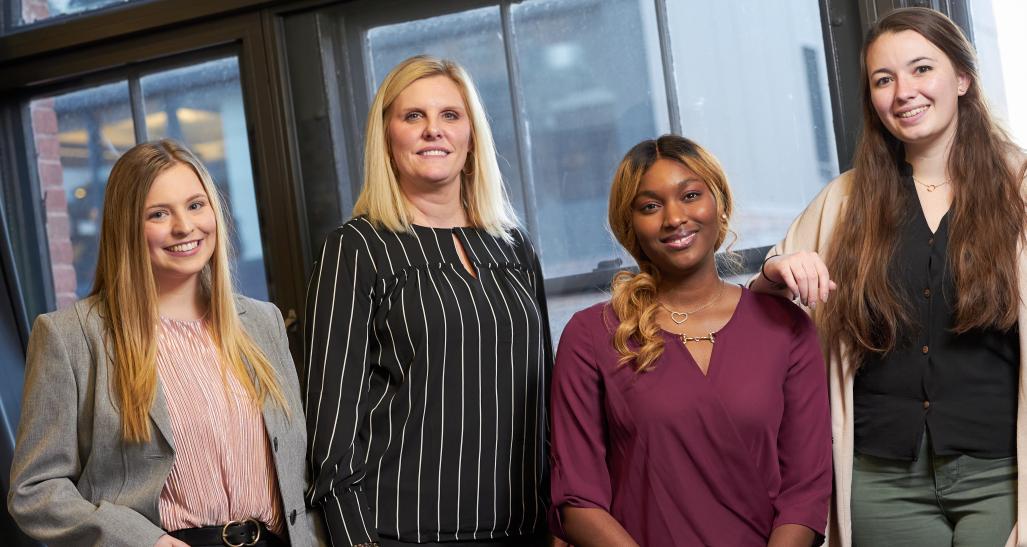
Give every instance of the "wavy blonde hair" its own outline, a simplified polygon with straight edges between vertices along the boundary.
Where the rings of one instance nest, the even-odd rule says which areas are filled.
[[[200,180],[216,218],[216,243],[212,257],[201,273],[201,286],[209,305],[206,325],[216,345],[222,366],[237,378],[254,403],[262,406],[268,394],[287,412],[284,395],[269,360],[242,327],[236,308],[229,263],[230,245],[219,195],[206,168],[188,149],[170,139],[137,145],[126,152],[113,166],[106,185],[97,266],[92,294],[97,296],[97,305],[106,329],[114,371],[112,384],[120,406],[123,439],[130,442],[148,442],[151,436],[148,413],[155,399],[157,382],[156,355],[158,322],[157,289],[143,227],[145,199],[155,179],[174,165],[188,164]]]
[[[399,94],[415,81],[434,76],[446,76],[456,84],[465,103],[471,124],[471,147],[461,178],[461,197],[470,225],[486,230],[492,235],[512,242],[510,233],[517,225],[516,214],[506,195],[492,134],[481,99],[470,77],[464,69],[455,62],[421,54],[403,61],[389,72],[376,93],[368,115],[365,137],[364,168],[364,183],[353,209],[353,216],[364,215],[375,225],[397,232],[411,232],[412,214],[409,203],[400,189],[398,177],[392,157],[386,121],[391,107]]]
[[[715,248],[719,248],[731,232],[729,223],[733,212],[733,199],[726,175],[717,159],[696,143],[684,137],[668,134],[653,140],[646,140],[634,146],[625,156],[618,167],[611,187],[608,210],[608,220],[611,231],[619,243],[637,262],[640,272],[620,271],[611,282],[611,298],[610,305],[620,322],[614,333],[614,347],[620,355],[620,364],[632,363],[636,372],[644,372],[651,369],[662,354],[664,346],[657,318],[659,304],[657,298],[660,272],[640,247],[633,225],[634,201],[643,176],[660,158],[676,161],[700,177],[709,189],[716,202],[719,225]]]

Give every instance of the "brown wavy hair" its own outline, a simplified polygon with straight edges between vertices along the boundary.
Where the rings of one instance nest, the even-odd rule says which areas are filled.
[[[105,326],[108,348],[113,365],[112,386],[119,405],[123,440],[130,442],[147,442],[151,435],[148,413],[155,399],[157,386],[156,356],[159,318],[157,285],[152,270],[143,224],[145,199],[157,177],[176,165],[188,165],[200,180],[216,219],[216,239],[214,253],[200,275],[203,293],[208,303],[206,325],[216,346],[223,371],[235,376],[258,409],[268,396],[288,414],[285,398],[273,366],[267,357],[244,329],[238,316],[230,267],[230,244],[221,200],[210,174],[195,155],[179,143],[168,139],[136,145],[119,158],[111,170],[105,191],[97,267],[92,292]]]
[[[610,305],[620,322],[614,333],[614,347],[620,355],[622,365],[632,362],[636,372],[644,372],[651,369],[663,350],[663,341],[656,318],[659,305],[657,298],[660,272],[642,250],[633,227],[633,203],[644,174],[660,159],[675,160],[700,177],[709,189],[717,205],[717,215],[720,222],[715,248],[721,247],[730,232],[729,224],[734,205],[726,175],[717,159],[693,141],[677,135],[667,134],[656,139],[640,142],[628,151],[616,170],[609,197],[608,220],[611,231],[620,244],[637,262],[640,272],[622,271],[615,275],[611,285],[611,298]]]
[[[1009,329],[1016,324],[1019,298],[1017,287],[1017,249],[1025,224],[1025,209],[1020,187],[1027,165],[1022,165],[1022,152],[993,120],[981,88],[974,49],[959,28],[947,16],[928,8],[905,8],[890,12],[869,30],[861,51],[863,131],[855,153],[850,192],[825,260],[840,289],[820,310],[819,320],[824,340],[830,340],[834,350],[843,347],[858,364],[872,354],[886,354],[900,344],[899,333],[913,327],[911,303],[904,301],[889,273],[904,215],[900,168],[905,156],[904,144],[887,131],[872,105],[866,62],[868,48],[882,35],[909,30],[916,32],[943,51],[958,73],[966,74],[971,85],[958,100],[957,128],[947,164],[954,198],[951,206],[947,266],[953,274],[956,290],[954,332],[963,333],[982,328]]]

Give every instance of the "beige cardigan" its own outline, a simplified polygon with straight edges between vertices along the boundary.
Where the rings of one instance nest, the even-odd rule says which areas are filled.
[[[828,527],[828,543],[833,547],[850,547],[852,542],[850,505],[854,446],[853,433],[853,386],[856,367],[844,355],[827,355],[832,426],[835,487]],[[848,197],[852,176],[850,171],[843,174],[826,186],[791,225],[784,239],[769,251],[768,256],[803,250],[815,251],[822,255],[828,247],[835,224],[841,216],[841,211]],[[1019,307],[1020,359],[1019,392],[1016,439],[1018,468],[1027,470],[1027,367],[1022,366],[1027,360],[1027,298],[1022,297],[1027,294],[1027,254],[1021,248],[1018,270],[1019,290],[1021,297]],[[1017,522],[1027,522],[1027,480],[1017,482]],[[1027,547],[1027,534],[1019,535],[1015,526],[1005,547]]]

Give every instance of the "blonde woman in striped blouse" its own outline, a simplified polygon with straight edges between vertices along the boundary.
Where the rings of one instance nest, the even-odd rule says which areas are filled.
[[[24,402],[13,465],[9,509],[25,533],[50,545],[271,546],[316,544],[303,502],[305,434],[297,379],[280,314],[274,306],[235,295],[230,278],[228,238],[218,194],[206,169],[192,153],[173,141],[166,140],[132,147],[113,167],[107,184],[95,284],[91,296],[68,309],[41,316],[35,321],[28,350]]]

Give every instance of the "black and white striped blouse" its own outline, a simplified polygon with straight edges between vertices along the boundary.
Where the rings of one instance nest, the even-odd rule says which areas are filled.
[[[328,236],[308,289],[306,317],[306,409],[313,480],[309,501],[323,509],[333,545],[351,545],[386,537],[412,542],[488,539],[528,534],[544,529],[548,496],[546,403],[552,356],[540,267],[532,246],[522,232],[514,231],[512,245],[475,228],[441,229],[415,226],[411,234],[377,229],[364,218],[354,218]],[[458,237],[478,276],[473,276],[462,266],[452,235]]]

